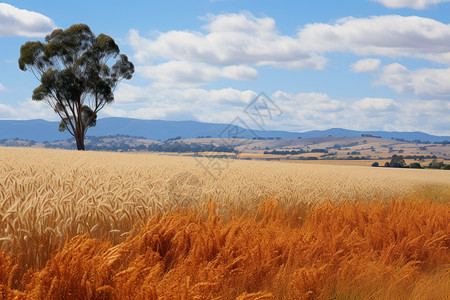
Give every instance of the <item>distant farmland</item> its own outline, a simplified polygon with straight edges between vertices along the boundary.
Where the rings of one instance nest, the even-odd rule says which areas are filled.
[[[351,161],[361,161],[360,165],[370,165],[375,161],[384,162],[394,155],[402,155],[408,163],[418,162],[427,167],[432,158],[449,162],[450,156],[450,146],[447,142],[437,143],[425,143],[386,139],[371,137],[339,137],[335,136],[300,139],[277,139],[273,138],[255,139],[240,139],[210,138],[206,137],[191,139],[184,139],[177,137],[162,141],[149,140],[142,137],[115,135],[116,136],[88,137],[86,141],[87,150],[122,152],[159,152],[186,155],[214,156],[221,155],[239,159],[304,161],[305,160],[344,161],[345,164],[355,164]],[[0,141],[0,146],[66,149],[75,149],[76,145],[73,139],[52,142],[38,143],[34,141],[16,139],[8,140],[4,139]]]

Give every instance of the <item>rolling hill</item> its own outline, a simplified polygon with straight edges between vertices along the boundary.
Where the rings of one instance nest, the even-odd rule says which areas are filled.
[[[141,136],[151,140],[165,140],[173,137],[180,136],[183,138],[195,138],[201,136],[206,136],[214,138],[223,137],[223,138],[232,136],[234,131],[229,131],[231,125],[214,123],[205,123],[194,121],[180,121],[146,120],[126,118],[106,118],[99,120],[96,127],[89,130],[87,135],[96,136],[103,136],[120,134],[134,136]],[[376,136],[387,139],[391,138],[409,140],[407,141],[418,140],[436,142],[441,142],[445,140],[450,140],[450,136],[436,136],[421,132],[397,132],[375,131],[360,131],[335,128],[322,131],[318,130],[303,132],[249,130],[239,127],[237,132],[239,137],[246,138],[263,137],[261,138],[274,137],[289,139],[333,136],[350,137],[361,137],[362,134]],[[59,122],[51,122],[43,120],[0,120],[0,139],[11,139],[16,138],[34,140],[40,142],[47,141],[64,140],[71,137],[67,132],[63,133],[58,131],[58,126]]]

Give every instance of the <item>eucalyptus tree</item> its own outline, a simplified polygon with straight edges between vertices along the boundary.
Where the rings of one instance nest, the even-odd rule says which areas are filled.
[[[60,131],[67,131],[75,138],[78,150],[85,150],[84,143],[87,129],[96,125],[98,113],[105,105],[114,102],[114,90],[123,79],[131,79],[134,72],[134,66],[125,54],[120,54],[119,47],[110,36],[103,34],[95,36],[86,24],[77,24],[65,29],[57,29],[45,37],[45,42],[37,41],[30,41],[21,46],[19,62],[19,68],[24,71],[29,71],[39,80],[40,84],[33,92],[32,99],[36,101],[44,101],[62,118],[59,127]]]

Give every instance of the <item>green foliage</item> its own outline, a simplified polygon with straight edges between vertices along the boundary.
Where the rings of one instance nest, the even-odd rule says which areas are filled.
[[[387,161],[384,165],[384,167],[390,167],[389,161],[388,163]]]
[[[443,169],[446,170],[450,170],[450,164],[445,164],[447,165],[444,165]]]
[[[379,167],[379,163],[377,162],[375,162],[370,166],[375,167]]]
[[[421,167],[420,163],[416,162],[414,162],[410,164],[410,168],[416,168],[420,169]]]
[[[63,132],[67,130],[67,127],[66,122],[65,122],[62,120],[59,125],[58,131]]]
[[[391,159],[390,164],[389,162],[390,167],[402,168],[406,166],[406,164],[403,158],[403,156],[399,156],[395,154],[394,154]]]
[[[440,169],[444,167],[444,162],[442,161],[438,161],[437,159],[433,159],[431,163],[429,164],[429,168],[438,169]]]
[[[62,119],[59,127],[60,131],[67,131],[75,137],[78,149],[84,150],[84,139],[88,128],[96,125],[98,112],[107,104],[113,103],[114,97],[113,92],[122,79],[131,79],[134,72],[134,65],[129,61],[127,56],[120,53],[119,47],[112,38],[104,34],[95,36],[87,25],[83,24],[73,25],[66,30],[60,29],[55,30],[45,38],[45,44],[39,41],[26,43],[20,48],[19,68],[24,71],[30,70],[41,83],[33,92],[32,99],[36,101],[46,101]]]

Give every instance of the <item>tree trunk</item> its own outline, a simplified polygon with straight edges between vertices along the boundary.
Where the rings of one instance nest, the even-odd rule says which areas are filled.
[[[74,134],[76,135],[75,138],[77,146],[77,150],[81,150],[83,151],[85,150],[84,137],[82,137],[80,133],[78,133],[78,132]]]
[[[82,117],[82,107],[80,99],[78,99],[76,108],[77,116],[75,116],[74,120],[76,124],[76,128],[74,128],[74,135],[76,139],[77,145],[77,149],[80,150],[84,151],[85,150],[84,137],[84,129]]]

